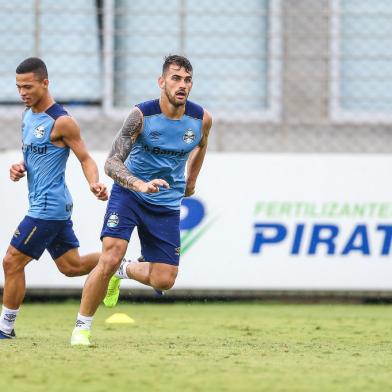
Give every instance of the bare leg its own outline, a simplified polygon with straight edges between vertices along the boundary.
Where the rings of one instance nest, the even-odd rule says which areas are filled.
[[[78,248],[75,248],[68,251],[64,254],[55,260],[55,262],[59,270],[65,275],[69,277],[82,276],[87,274],[91,272],[93,268],[97,265],[101,254],[100,252],[92,253],[86,255],[80,256],[79,253]]]
[[[128,265],[126,271],[129,278],[137,281],[143,284],[151,286],[150,281],[151,263],[147,262],[133,262],[129,264]]]
[[[13,309],[15,310],[19,308],[24,298],[26,289],[25,278],[25,274],[24,270],[26,265],[32,260],[32,258],[20,252],[10,244],[3,261],[3,266],[5,278],[3,293],[3,305],[9,309]]]
[[[103,240],[103,252],[96,267],[92,270],[85,283],[83,291],[79,313],[84,316],[93,316],[95,313],[99,305],[105,296],[107,289],[109,280],[119,266],[128,246],[128,242],[124,240],[110,237],[105,237]]]
[[[178,267],[168,264],[163,263],[145,262],[140,262],[136,263],[130,263],[127,267],[127,275],[132,279],[144,284],[160,290],[168,290],[173,286],[178,273]]]

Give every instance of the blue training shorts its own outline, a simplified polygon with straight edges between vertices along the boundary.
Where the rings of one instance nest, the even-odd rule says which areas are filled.
[[[61,256],[69,250],[75,248],[79,248],[79,242],[73,230],[73,224],[71,220],[44,220],[25,216],[15,232],[10,243],[14,247],[21,252],[33,258],[38,260],[46,248],[54,260]]]
[[[166,207],[147,203],[140,198],[133,192],[114,183],[105,216],[101,234],[101,238],[106,237],[119,238],[129,241],[134,228],[136,225],[141,245],[141,251],[142,255],[146,261],[162,263],[178,266],[179,262],[180,248],[180,211],[171,209]]]

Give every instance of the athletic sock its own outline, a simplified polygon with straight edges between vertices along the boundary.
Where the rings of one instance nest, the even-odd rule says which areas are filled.
[[[79,312],[76,320],[75,329],[88,330],[90,331],[93,318],[93,316],[90,317],[81,315]]]
[[[14,329],[14,326],[17,315],[20,309],[14,310],[6,308],[3,304],[0,319],[0,330],[8,334]]]
[[[124,259],[116,272],[114,276],[120,279],[129,279],[129,277],[126,271],[128,265],[132,263],[132,261]]]

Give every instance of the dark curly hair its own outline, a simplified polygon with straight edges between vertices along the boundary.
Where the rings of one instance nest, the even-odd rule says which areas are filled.
[[[190,62],[186,57],[179,55],[170,55],[166,57],[162,68],[162,74],[165,74],[168,69],[169,69],[170,65],[175,65],[181,68],[182,67],[187,71],[185,72],[191,73],[193,72],[193,68]]]

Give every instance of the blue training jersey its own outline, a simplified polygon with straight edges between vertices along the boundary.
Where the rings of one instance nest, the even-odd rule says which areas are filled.
[[[168,181],[170,189],[161,187],[159,193],[144,193],[134,192],[138,197],[149,203],[163,206],[173,209],[179,209],[184,195],[186,185],[185,174],[185,168],[188,157],[191,151],[198,146],[202,136],[202,123],[204,111],[202,107],[190,101],[186,101],[185,112],[181,119],[175,120],[166,117],[162,112],[158,99],[137,104],[144,117],[144,126],[125,162],[128,169],[137,177],[146,182],[159,178]]]
[[[22,148],[27,173],[29,196],[29,209],[27,215],[34,218],[50,220],[66,220],[70,218],[72,211],[72,198],[65,183],[65,170],[66,164],[69,154],[69,147],[59,147],[53,144],[50,139],[53,127],[57,118],[68,114],[62,106],[55,103],[45,112],[35,113],[30,109],[26,110],[23,117],[22,124],[22,139],[23,143]]]

